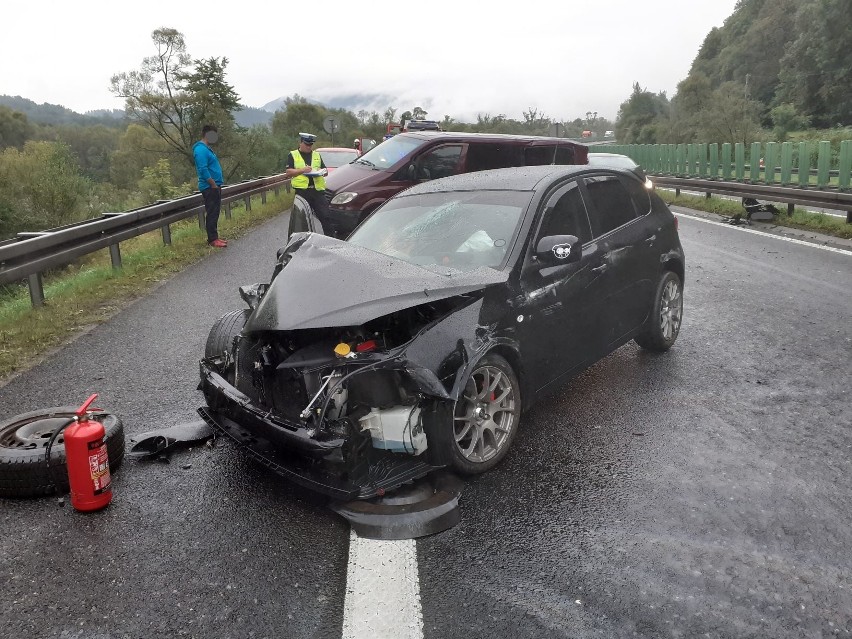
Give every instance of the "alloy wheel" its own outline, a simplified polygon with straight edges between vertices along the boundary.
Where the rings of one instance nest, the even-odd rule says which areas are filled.
[[[676,337],[679,330],[682,317],[682,296],[677,281],[669,280],[666,284],[663,290],[660,308],[660,322],[661,332],[665,340],[669,341]]]
[[[510,435],[516,426],[518,411],[516,393],[511,380],[500,368],[492,365],[484,365],[474,371],[467,381],[462,397],[457,401],[454,416],[454,436],[456,445],[464,458],[471,462],[482,463],[494,458],[510,440]]]

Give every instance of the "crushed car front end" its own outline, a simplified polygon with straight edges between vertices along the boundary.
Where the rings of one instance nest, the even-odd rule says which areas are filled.
[[[208,405],[199,411],[206,420],[243,447],[260,462],[294,482],[341,500],[376,497],[447,463],[429,442],[452,426],[453,406],[470,363],[501,341],[493,325],[482,324],[486,290],[504,283],[507,276],[491,269],[471,274],[441,275],[317,234],[300,234],[282,252],[271,284],[252,287],[253,294],[244,294],[252,309],[222,349],[210,351],[200,363],[201,386]]]

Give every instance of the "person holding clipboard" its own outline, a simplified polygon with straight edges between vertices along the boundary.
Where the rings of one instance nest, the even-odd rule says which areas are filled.
[[[309,203],[313,211],[328,234],[334,236],[334,231],[329,222],[328,205],[325,195],[325,177],[327,170],[319,152],[312,150],[317,136],[309,133],[299,132],[300,142],[298,149],[294,150],[288,155],[285,174],[291,181],[291,185],[295,192]]]

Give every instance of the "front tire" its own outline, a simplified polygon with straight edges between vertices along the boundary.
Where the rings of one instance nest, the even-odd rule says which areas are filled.
[[[647,326],[643,332],[635,338],[635,342],[644,349],[657,352],[663,352],[669,350],[678,337],[683,315],[683,286],[680,277],[674,272],[666,271],[661,278],[655,293],[654,304]]]
[[[520,386],[514,371],[505,359],[495,354],[489,354],[477,363],[468,378],[453,411],[453,422],[448,431],[450,435],[446,444],[450,449],[450,462],[454,469],[463,474],[480,474],[494,467],[505,457],[516,434],[521,412]]]
[[[233,347],[234,338],[240,334],[247,321],[251,311],[250,309],[242,309],[229,312],[217,319],[210,331],[205,347],[205,358],[220,357],[226,353],[230,354]]]

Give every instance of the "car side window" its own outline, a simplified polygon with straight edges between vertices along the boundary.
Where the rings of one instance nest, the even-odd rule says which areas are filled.
[[[493,169],[522,166],[523,162],[523,149],[517,145],[486,143],[471,143],[468,147],[466,158],[466,171],[471,172]]]
[[[434,149],[422,155],[417,159],[416,166],[416,180],[431,180],[454,175],[458,173],[458,169],[459,161],[462,149],[462,145],[446,145]]]
[[[622,177],[621,181],[629,193],[634,203],[637,216],[641,217],[648,214],[651,209],[650,195],[648,190],[644,184],[630,178]]]
[[[586,189],[590,199],[591,219],[594,237],[599,237],[631,221],[636,218],[636,210],[632,200],[626,189],[618,178],[613,175],[584,178]]]
[[[527,147],[524,152],[526,166],[537,166],[555,164],[560,165],[573,164],[574,152],[570,146],[563,146],[556,145],[552,146],[535,146]]]
[[[540,238],[555,235],[575,235],[584,244],[592,240],[592,234],[588,217],[578,184],[574,182],[568,187],[567,191],[560,190],[551,199],[547,206],[538,236]]]

